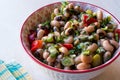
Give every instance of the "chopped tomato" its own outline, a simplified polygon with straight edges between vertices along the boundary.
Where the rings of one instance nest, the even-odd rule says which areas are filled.
[[[31,51],[33,52],[39,48],[42,48],[43,44],[42,46],[43,41],[41,40],[35,40],[34,42],[33,40],[31,47]]]
[[[116,29],[115,32],[116,33],[120,34],[120,29]]]
[[[116,29],[114,32],[115,37],[116,41],[118,41],[119,43],[120,35],[120,29]]]
[[[88,15],[84,15],[84,17],[83,21],[85,26],[87,26],[91,24],[92,23],[97,22],[97,19],[93,18],[89,18],[89,16]]]
[[[83,22],[86,23],[88,18],[88,15],[84,15],[83,18],[84,16]]]
[[[97,19],[93,18],[91,18],[87,20],[86,24],[89,25],[92,23],[97,22]]]
[[[73,49],[73,45],[71,44],[62,44],[63,46],[70,50],[71,49]]]

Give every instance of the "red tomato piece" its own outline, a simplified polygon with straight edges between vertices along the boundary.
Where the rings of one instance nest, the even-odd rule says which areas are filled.
[[[73,49],[73,45],[71,44],[62,44],[63,46],[70,50],[71,49]]]
[[[97,22],[97,19],[93,18],[90,18],[90,20],[88,15],[84,15],[84,17],[83,21],[85,26],[87,26],[91,24],[92,23]]]
[[[36,40],[32,42],[31,49],[32,52],[38,49],[38,48],[42,48],[43,44],[42,46],[43,41],[41,40]]]
[[[116,29],[115,32],[116,33],[120,34],[120,29]]]
[[[86,23],[88,18],[88,15],[84,15],[84,17],[83,22]]]
[[[89,25],[92,23],[97,22],[97,19],[93,18],[91,18],[87,20],[86,24]]]

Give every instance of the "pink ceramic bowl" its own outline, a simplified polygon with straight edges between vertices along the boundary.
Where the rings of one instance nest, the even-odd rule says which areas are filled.
[[[59,7],[60,7],[61,3],[59,2],[51,4],[50,4],[41,8],[34,12],[27,18],[22,27],[21,32],[21,36],[20,34],[21,40],[21,44],[22,42],[23,47],[27,53],[39,66],[41,71],[46,75],[47,75],[54,80],[88,80],[98,75],[104,71],[108,66],[116,60],[120,53],[119,54],[120,48],[119,46],[119,48],[115,53],[113,57],[107,62],[97,67],[85,70],[63,70],[52,67],[45,64],[40,61],[33,56],[30,50],[30,47],[29,42],[27,37],[28,37],[29,32],[33,27],[33,25],[34,27],[36,23],[37,24],[41,22],[43,22],[50,18],[50,15],[54,8]],[[83,2],[75,1],[69,1],[75,4],[79,5],[84,9],[92,9],[93,11],[102,10],[104,14],[104,16],[110,15],[111,16],[112,16],[113,20],[118,24],[118,28],[120,28],[120,23],[117,18],[113,16],[111,13],[106,10],[95,5]]]

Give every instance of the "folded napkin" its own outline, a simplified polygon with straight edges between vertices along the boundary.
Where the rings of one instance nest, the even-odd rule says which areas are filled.
[[[4,61],[0,60],[0,80],[32,80],[31,76],[29,75],[27,71],[25,71],[25,69],[18,63],[14,61],[13,61],[9,63],[5,64]]]
[[[8,69],[5,65],[3,61],[0,60],[0,80],[17,80],[15,78]]]

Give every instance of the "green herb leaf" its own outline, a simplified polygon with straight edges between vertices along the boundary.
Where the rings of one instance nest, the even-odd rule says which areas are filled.
[[[62,36],[59,36],[55,37],[56,42],[58,43],[59,42],[63,42],[63,37]]]
[[[77,36],[81,35],[80,34],[80,33],[77,29],[75,32],[76,37]]]
[[[53,13],[51,15],[51,20],[53,20],[56,15]]]
[[[70,55],[71,54],[75,54],[75,50],[69,50]]]
[[[81,43],[77,45],[77,49],[83,49],[85,47],[84,44],[85,43]]]
[[[107,31],[108,29],[108,27],[106,26],[103,28],[101,28],[102,30]]]
[[[42,26],[50,25],[50,21],[45,21],[47,22],[42,23]]]
[[[66,7],[67,4],[68,6],[69,2],[68,1],[64,1],[60,3],[63,5],[61,6]]]
[[[60,10],[61,14],[63,14],[65,12],[63,11],[65,7],[70,3],[66,1],[61,2],[61,5],[62,3]]]
[[[115,39],[118,43],[119,41],[119,37],[118,33],[115,33]]]
[[[101,25],[103,27],[105,27],[109,22],[110,24],[111,18],[111,16],[108,16],[102,20]]]
[[[46,40],[46,42],[53,42],[54,41],[53,36],[48,36]]]

